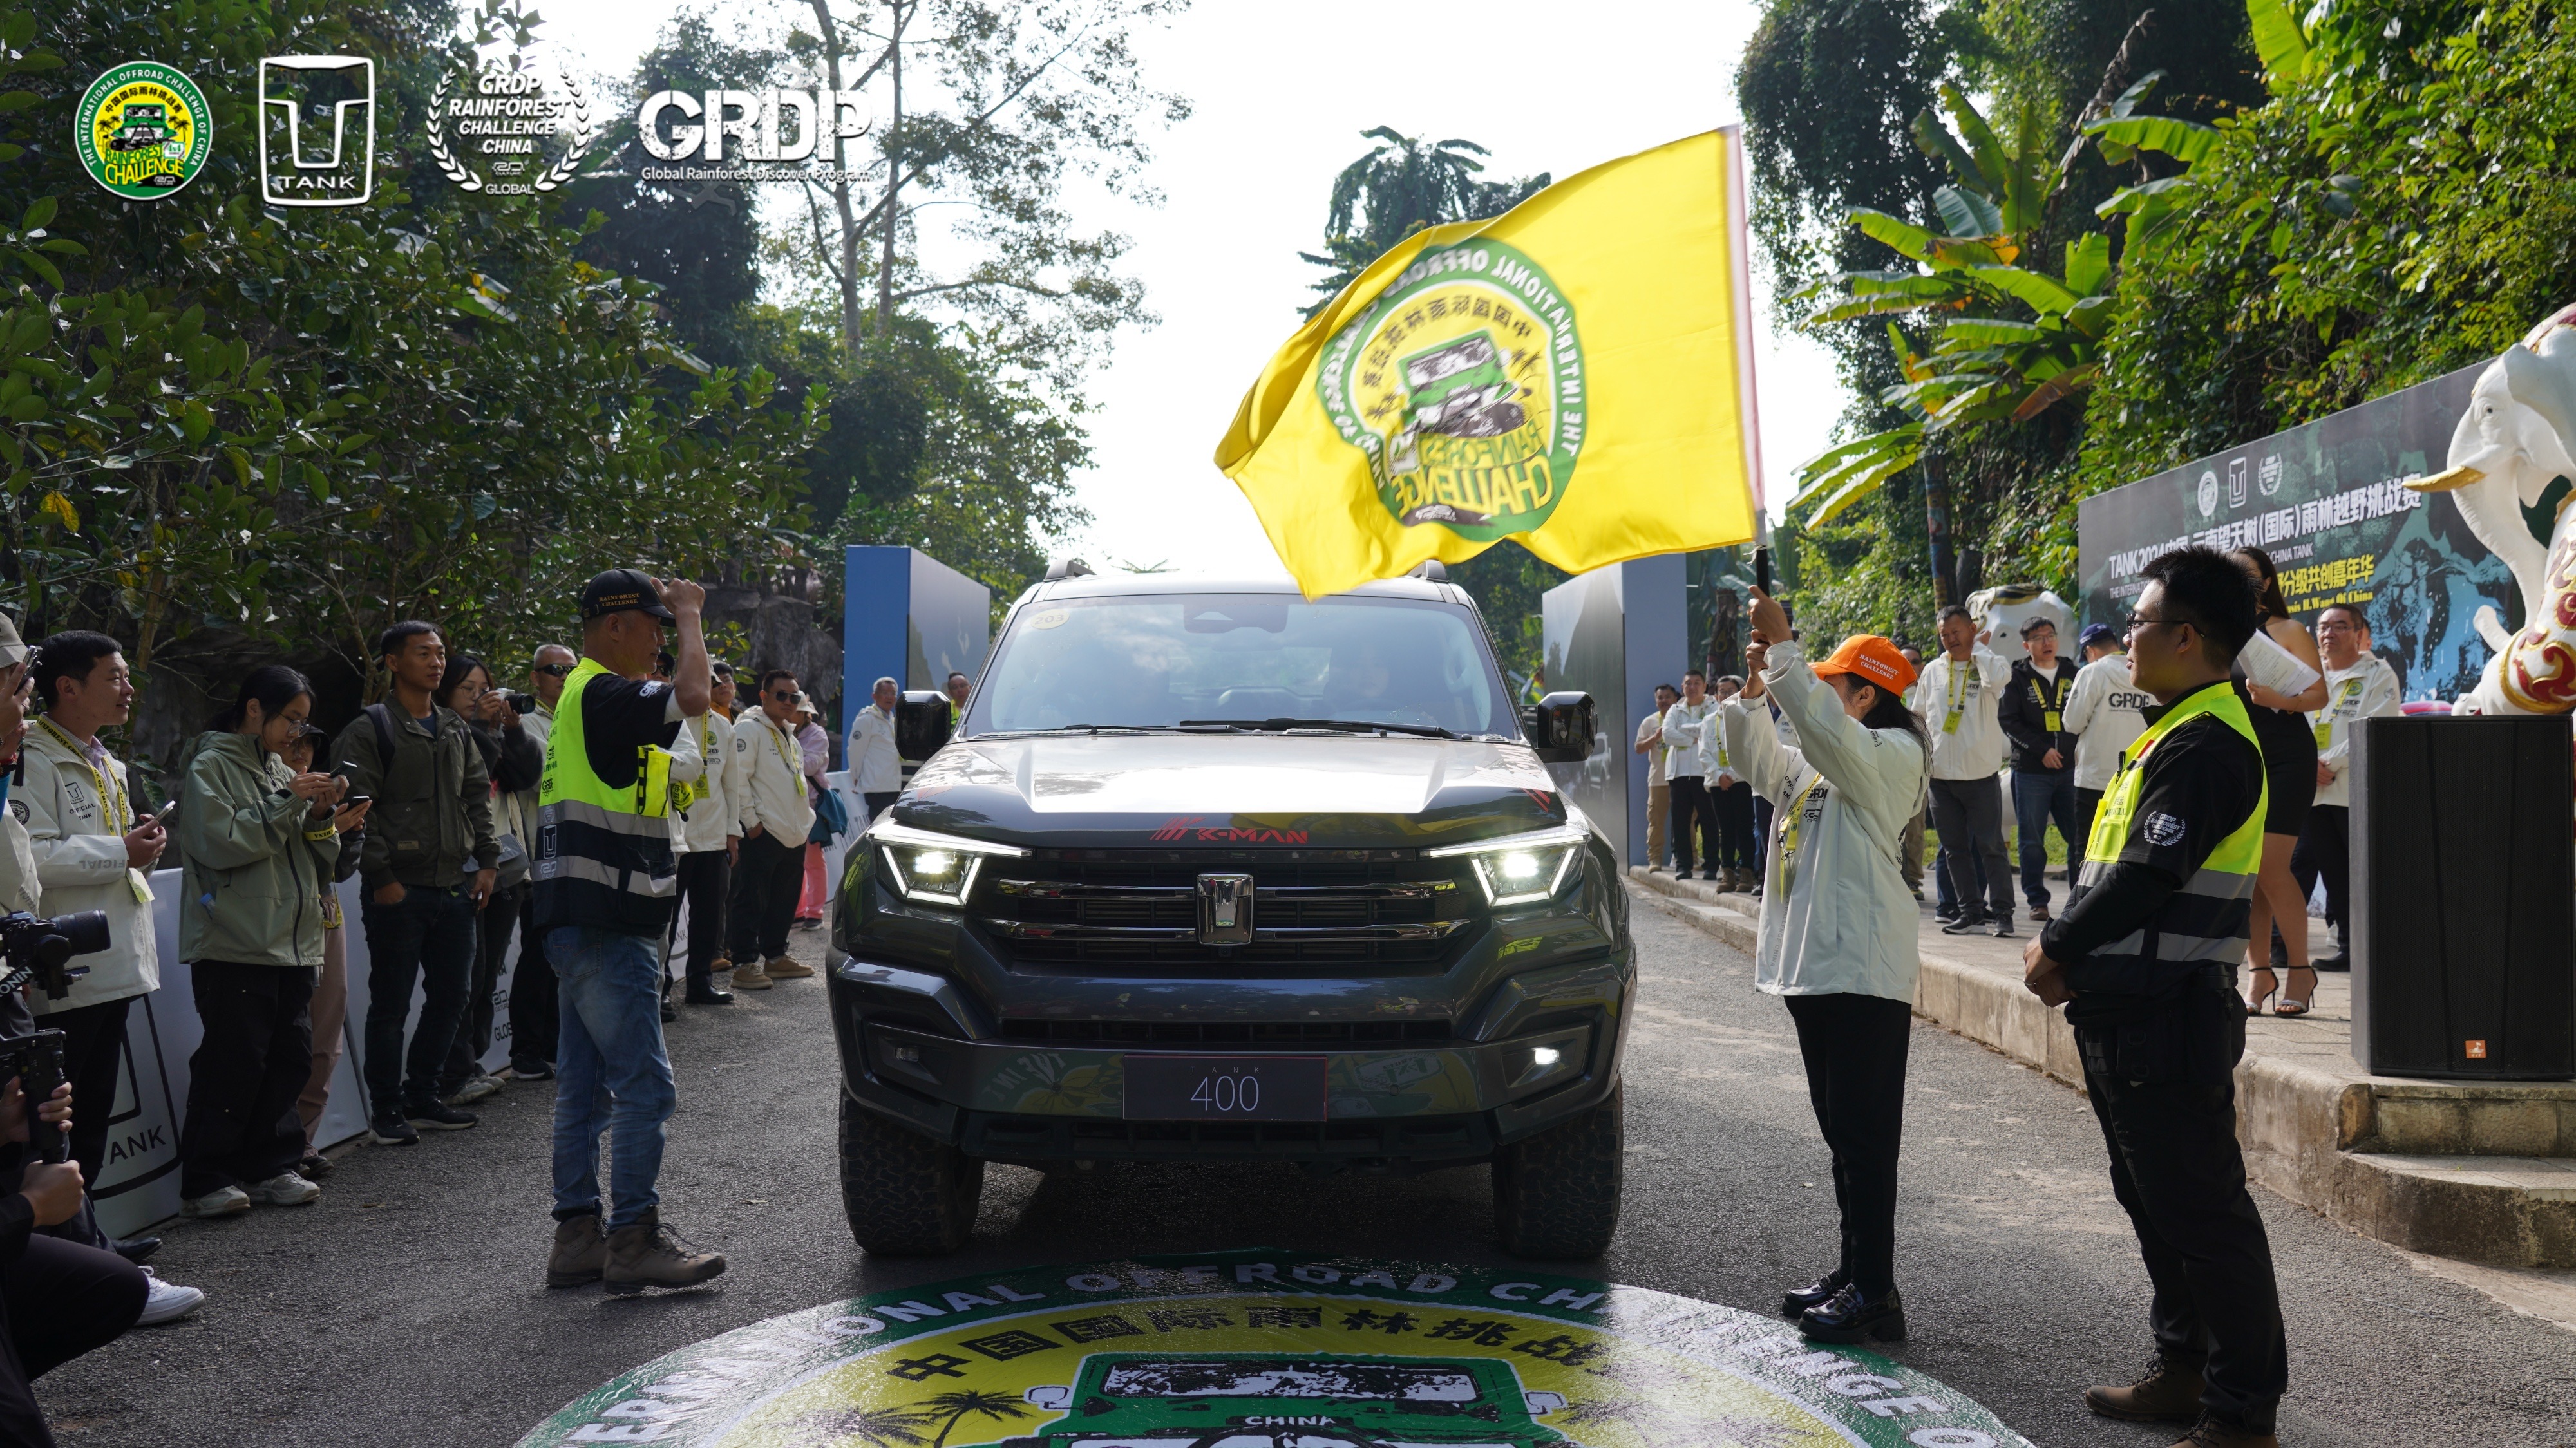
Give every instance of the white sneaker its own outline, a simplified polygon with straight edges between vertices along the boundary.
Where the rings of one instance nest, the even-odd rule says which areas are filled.
[[[321,1187],[294,1171],[290,1170],[251,1185],[247,1193],[250,1201],[273,1206],[290,1206],[310,1203],[321,1195]]]
[[[227,1185],[205,1195],[182,1200],[180,1214],[188,1219],[229,1215],[247,1211],[251,1205],[251,1198],[242,1188]]]
[[[151,1267],[141,1268],[146,1277],[149,1291],[146,1304],[136,1323],[137,1327],[158,1325],[177,1320],[193,1312],[203,1304],[206,1295],[200,1289],[168,1283],[159,1279]]]
[[[462,1085],[455,1093],[443,1098],[445,1104],[454,1107],[461,1107],[486,1098],[500,1091],[504,1084],[500,1079],[489,1074],[477,1074]]]

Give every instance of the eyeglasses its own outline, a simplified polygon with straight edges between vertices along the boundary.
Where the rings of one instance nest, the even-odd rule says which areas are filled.
[[[533,672],[559,678],[568,676],[574,666],[558,664],[546,664],[534,666]]]
[[[2121,632],[2124,639],[2142,628],[2171,625],[2191,626],[2187,620],[2170,620],[2154,618],[2133,614],[2125,622]]]
[[[772,700],[784,703],[793,703],[798,695],[793,691],[773,691],[767,696]]]

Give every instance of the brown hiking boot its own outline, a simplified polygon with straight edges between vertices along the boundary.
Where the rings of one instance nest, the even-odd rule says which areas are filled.
[[[2159,1421],[2192,1422],[2201,1415],[2200,1400],[2205,1387],[2201,1370],[2169,1364],[2159,1353],[2151,1359],[2144,1374],[2129,1386],[2091,1386],[2085,1392],[2086,1407],[2099,1416],[2128,1421]]]
[[[681,1243],[672,1232],[658,1221],[658,1211],[649,1211],[638,1223],[613,1230],[608,1234],[603,1285],[608,1293],[624,1295],[638,1293],[649,1287],[684,1287],[704,1282],[725,1272],[727,1264],[723,1255],[695,1250]]]
[[[774,982],[757,961],[735,966],[731,973],[732,988],[738,991],[749,990],[763,990],[771,988]]]
[[[2204,1414],[2185,1437],[2174,1444],[2171,1448],[2279,1448],[2276,1433],[2251,1429]]]
[[[782,955],[768,959],[764,968],[767,975],[774,980],[809,978],[816,974],[815,970],[789,955]]]
[[[599,1217],[593,1213],[558,1221],[553,1246],[546,1263],[547,1286],[554,1288],[573,1287],[600,1280],[608,1259],[608,1248],[601,1234]]]

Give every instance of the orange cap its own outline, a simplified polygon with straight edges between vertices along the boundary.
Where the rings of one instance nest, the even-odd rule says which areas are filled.
[[[1874,635],[1855,635],[1845,640],[1830,657],[1811,666],[1819,677],[1850,673],[1891,692],[1902,694],[1915,680],[1917,672],[1888,638]]]

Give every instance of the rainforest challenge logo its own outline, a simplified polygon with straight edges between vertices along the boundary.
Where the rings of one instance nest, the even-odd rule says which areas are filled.
[[[1317,381],[1322,403],[1344,440],[1368,455],[1381,503],[1405,526],[1439,523],[1468,538],[1489,541],[1536,528],[1550,516],[1570,483],[1585,431],[1584,369],[1571,306],[1537,263],[1505,244],[1472,238],[1422,253],[1326,347]]]
[[[210,154],[213,128],[205,98],[189,78],[172,67],[151,61],[135,61],[116,66],[98,77],[86,90],[74,119],[75,151],[82,165],[99,185],[128,200],[156,200],[175,194],[201,173]]]
[[[1134,1448],[1141,1444],[1243,1448],[1665,1448],[1728,1444],[1762,1448],[2029,1448],[2025,1440],[1946,1386],[1865,1350],[1808,1344],[1782,1321],[1643,1289],[1461,1265],[1242,1251],[1030,1270],[874,1294],[754,1324],[664,1357],[583,1396],[522,1440],[521,1448],[608,1442],[736,1448]]]

